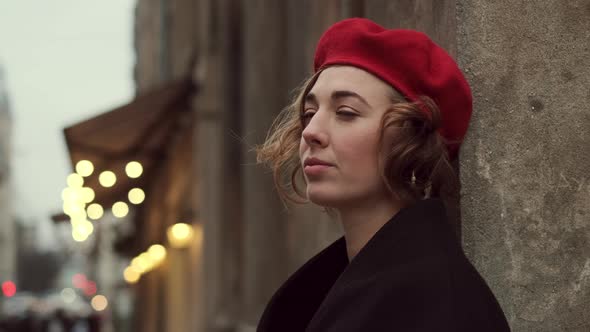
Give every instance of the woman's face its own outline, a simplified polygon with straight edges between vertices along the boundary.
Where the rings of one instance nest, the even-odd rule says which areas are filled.
[[[390,97],[394,91],[390,86],[364,70],[349,66],[334,66],[326,69],[322,72],[304,100],[303,116],[304,126],[300,143],[299,154],[307,185],[307,195],[309,200],[319,205],[337,208],[381,199],[388,195],[380,174],[379,161],[379,148],[378,143],[382,117],[391,104]]]

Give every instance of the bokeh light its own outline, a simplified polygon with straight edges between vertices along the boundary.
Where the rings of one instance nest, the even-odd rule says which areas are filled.
[[[65,202],[81,202],[82,198],[80,188],[77,188],[67,187],[62,190],[62,200]]]
[[[77,221],[81,221],[86,219],[86,212],[84,208],[84,205],[73,205],[69,207],[70,211],[69,215],[72,220]]]
[[[77,273],[72,276],[72,283],[74,286],[75,287],[80,289],[84,288],[87,282],[87,278],[84,274],[78,273]]]
[[[95,193],[93,189],[89,187],[82,187],[80,191],[82,197],[82,202],[87,203],[89,203],[93,201],[95,197]]]
[[[92,281],[88,281],[85,286],[83,290],[85,295],[88,296],[90,296],[96,294],[97,290],[97,288],[96,283]]]
[[[91,161],[85,160],[81,160],[79,161],[78,161],[75,167],[77,173],[82,176],[86,177],[92,174],[94,170],[94,166]]]
[[[155,267],[156,263],[148,253],[144,252],[145,253],[141,253],[138,258],[145,264],[145,271],[149,271],[153,269]]]
[[[77,242],[82,242],[86,240],[93,232],[94,228],[93,224],[89,221],[84,219],[85,220],[74,222],[72,219],[72,238]]]
[[[167,229],[167,237],[169,242],[172,247],[177,248],[183,248],[187,246],[190,242],[192,238],[193,234],[193,230],[191,225],[184,223],[178,223],[171,226]]]
[[[74,214],[70,214],[71,222],[72,226],[75,226],[83,222],[87,221],[87,216],[85,211],[83,210],[81,210],[81,211]]]
[[[79,232],[75,227],[74,227],[72,231],[72,238],[77,242],[81,242],[85,241],[88,237],[89,236],[84,233]]]
[[[141,273],[131,266],[130,266],[126,268],[123,273],[125,281],[132,284],[137,282],[139,279],[141,275]]]
[[[165,259],[166,255],[166,251],[165,247],[159,244],[155,244],[151,246],[150,246],[147,252],[151,258],[151,259],[157,263],[161,262]]]
[[[126,216],[128,214],[129,210],[129,208],[127,204],[123,202],[117,202],[113,204],[112,208],[112,212],[114,216],[118,218],[122,218]]]
[[[61,296],[63,301],[66,303],[73,303],[75,300],[77,296],[75,292],[72,288],[64,288],[61,292]]]
[[[67,180],[66,179],[67,185],[71,188],[79,188],[83,186],[84,182],[84,180],[81,175],[80,175],[76,173],[71,173],[73,174],[68,175]]]
[[[128,196],[129,201],[133,204],[141,204],[145,199],[145,194],[143,190],[139,188],[134,188],[129,191]]]
[[[78,215],[84,212],[84,204],[82,204],[75,202],[71,202],[67,201],[63,203],[63,209],[64,213],[65,213],[70,216],[70,217],[74,215]]]
[[[16,293],[16,286],[14,282],[9,280],[2,283],[2,291],[5,297],[11,297],[14,296]]]
[[[74,227],[79,233],[87,235],[91,235],[94,230],[94,226],[93,225],[90,221],[86,220],[83,220],[75,225]]]
[[[99,182],[103,187],[107,187],[108,188],[113,186],[116,182],[116,174],[111,171],[103,171],[99,176]]]
[[[91,305],[93,309],[97,311],[101,311],[105,310],[108,305],[108,302],[106,297],[102,295],[96,295],[92,298],[91,303]]]
[[[104,212],[103,207],[97,203],[93,203],[88,206],[86,211],[89,218],[95,220],[99,219],[103,216]]]
[[[140,177],[143,172],[143,168],[141,164],[136,161],[132,161],[126,164],[125,171],[128,177],[132,178],[136,178]]]
[[[142,273],[144,273],[148,271],[149,269],[149,262],[144,259],[146,258],[139,256],[137,257],[135,257],[131,262],[131,266],[136,270]]]

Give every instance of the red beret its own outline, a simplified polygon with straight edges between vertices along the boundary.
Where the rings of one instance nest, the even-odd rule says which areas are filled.
[[[417,31],[400,29],[386,29],[368,19],[360,18],[351,18],[335,23],[324,33],[318,43],[314,59],[314,72],[331,65],[351,65],[370,72],[389,84],[410,101],[418,101],[419,96],[427,96],[434,100],[440,110],[443,124],[439,132],[446,140],[450,158],[455,158],[467,129],[472,110],[472,97],[469,85],[455,62],[447,52],[423,33]]]

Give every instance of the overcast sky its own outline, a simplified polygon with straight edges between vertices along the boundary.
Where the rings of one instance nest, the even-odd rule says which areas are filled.
[[[50,214],[61,211],[61,191],[66,185],[66,176],[72,171],[67,154],[62,128],[129,101],[133,94],[132,70],[135,59],[133,48],[133,15],[135,0],[53,0],[49,1],[29,0],[0,0],[0,64],[4,67],[13,116],[12,137],[12,180],[14,188],[14,208],[17,216],[47,224]]]

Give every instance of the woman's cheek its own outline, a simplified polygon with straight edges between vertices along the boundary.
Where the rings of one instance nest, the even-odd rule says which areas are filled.
[[[375,168],[373,164],[377,163],[376,154],[373,142],[367,140],[369,137],[359,136],[357,137],[350,137],[351,139],[342,143],[340,151],[335,155],[339,156],[339,160],[347,170],[358,175],[361,173],[372,172]]]
[[[356,134],[352,133],[345,138],[345,145],[351,154],[367,156],[373,154],[378,151],[378,138],[377,134],[373,131],[369,131]]]

